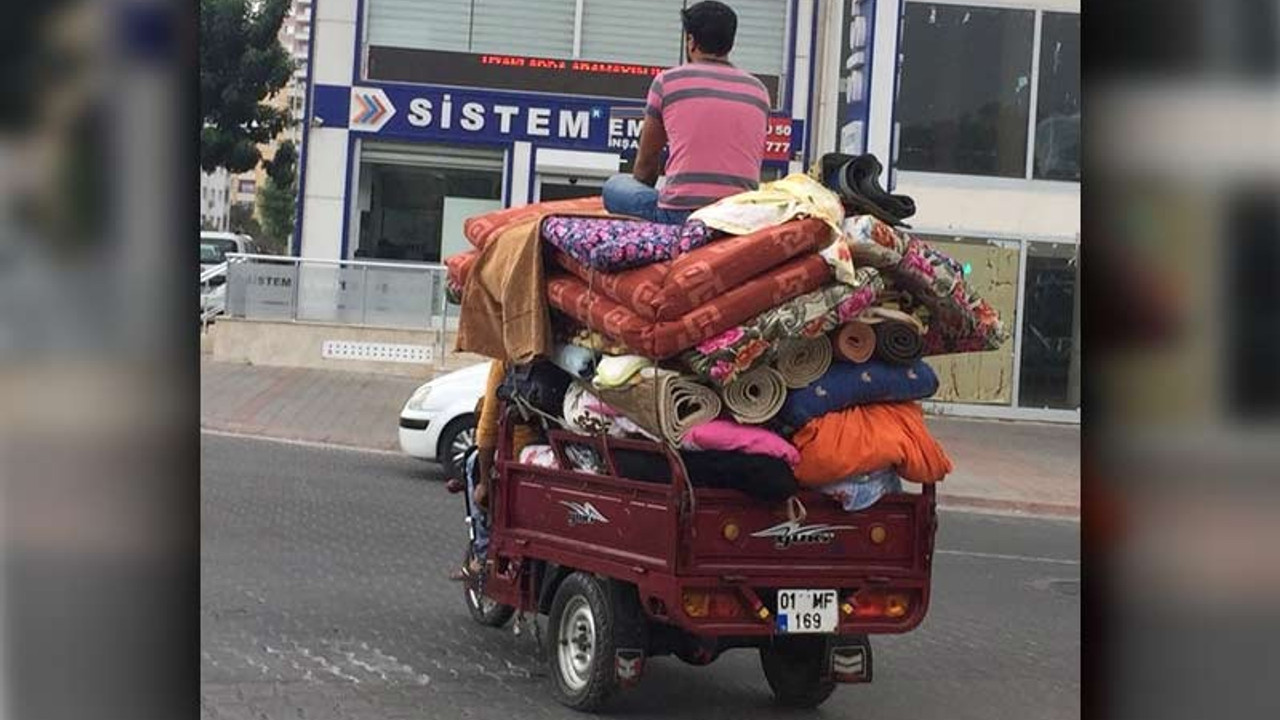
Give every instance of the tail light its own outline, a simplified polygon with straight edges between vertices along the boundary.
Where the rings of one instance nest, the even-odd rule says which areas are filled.
[[[683,606],[686,614],[692,618],[715,618],[720,619],[744,617],[745,611],[741,597],[736,591],[725,591],[686,590],[683,593]]]
[[[884,618],[893,619],[899,619],[907,616],[911,609],[913,597],[911,593],[904,591],[885,591],[864,589],[854,595],[852,605],[854,617],[866,619]]]

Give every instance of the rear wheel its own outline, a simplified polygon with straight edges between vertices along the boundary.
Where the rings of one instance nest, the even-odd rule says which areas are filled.
[[[619,649],[644,649],[647,643],[645,623],[633,588],[581,572],[574,572],[561,583],[553,600],[549,621],[551,641],[548,645],[548,661],[554,694],[559,702],[575,710],[592,711],[601,707],[619,688],[615,656]]]
[[[458,417],[449,422],[442,431],[438,443],[437,456],[445,472],[445,478],[462,478],[465,470],[464,463],[466,454],[475,443],[476,435],[476,420],[473,414],[466,414]]]
[[[815,708],[827,700],[834,690],[835,682],[824,669],[828,647],[827,638],[820,636],[792,636],[775,638],[771,646],[760,648],[761,663],[768,683],[777,701],[784,706],[795,708]]]
[[[475,622],[488,627],[502,627],[512,616],[515,610],[512,606],[501,604],[484,595],[482,591],[482,578],[477,576],[467,578],[464,583],[464,599],[470,614]],[[469,550],[464,561],[464,567],[468,567],[474,557],[473,552]]]

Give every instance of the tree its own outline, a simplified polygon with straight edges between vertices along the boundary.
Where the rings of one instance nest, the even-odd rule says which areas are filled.
[[[261,158],[257,145],[268,143],[283,131],[290,120],[289,113],[260,102],[285,87],[296,66],[277,37],[290,5],[289,0],[201,0],[200,36],[201,168],[208,172],[222,166],[232,173],[246,172],[257,167]]]
[[[272,160],[266,162],[267,179],[258,192],[259,213],[262,219],[262,239],[264,244],[274,252],[282,254],[287,253],[290,239],[293,233],[297,194],[296,171],[297,155],[292,141],[286,140],[279,145]]]
[[[246,234],[256,239],[261,238],[262,230],[258,221],[254,216],[252,203],[237,202],[231,205],[229,211],[229,228],[231,232]]]

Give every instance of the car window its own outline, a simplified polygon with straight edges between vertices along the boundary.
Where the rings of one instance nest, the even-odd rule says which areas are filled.
[[[212,239],[208,240],[202,240],[200,244],[200,263],[205,264],[212,263],[216,264],[221,263],[226,261],[226,253],[236,251],[236,245],[234,241],[225,239]]]

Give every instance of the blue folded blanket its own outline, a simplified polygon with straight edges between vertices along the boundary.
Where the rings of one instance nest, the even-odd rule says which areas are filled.
[[[834,362],[824,375],[806,387],[789,392],[777,419],[784,426],[797,429],[823,415],[848,409],[855,406],[876,403],[909,401],[932,396],[938,390],[938,380],[932,369],[921,359],[908,366],[871,360],[863,363]]]

